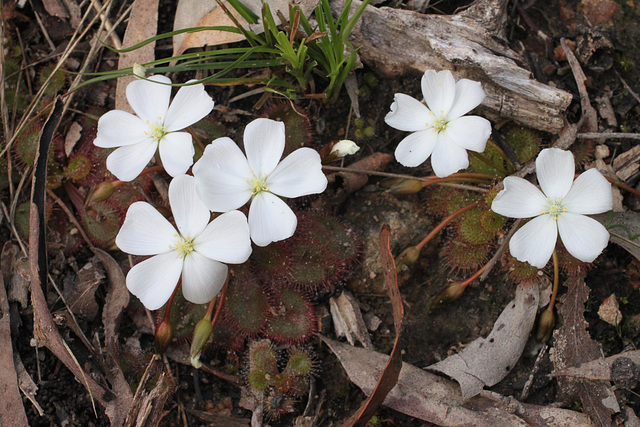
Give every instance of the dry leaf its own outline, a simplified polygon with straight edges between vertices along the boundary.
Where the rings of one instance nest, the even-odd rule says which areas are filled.
[[[487,337],[477,339],[467,346],[459,353],[448,357],[444,360],[428,367],[428,369],[446,374],[460,383],[463,398],[467,399],[476,395],[486,386],[493,386],[503,379],[515,365],[520,357],[527,341],[535,320],[538,306],[539,293],[538,284],[532,285],[521,285],[517,287],[515,299],[509,303],[496,321],[493,329]]]
[[[396,335],[393,348],[388,360],[373,390],[366,401],[362,404],[358,411],[345,422],[345,426],[364,426],[374,414],[397,383],[402,367],[402,354],[399,343],[402,331],[402,325],[404,317],[404,308],[398,285],[395,260],[390,248],[390,226],[386,223],[382,228],[379,239],[380,255],[385,286],[389,295],[393,313],[394,325]]]
[[[601,357],[602,352],[598,344],[592,340],[587,331],[588,325],[583,316],[585,310],[584,303],[588,300],[589,288],[585,285],[583,276],[571,278],[567,281],[568,293],[561,298],[562,302],[558,312],[562,320],[562,326],[554,332],[555,348],[555,356],[553,360],[555,370],[560,371],[569,367],[574,367]],[[562,378],[557,379],[560,385],[560,390],[572,399],[581,401],[585,411],[596,424],[604,426],[611,425],[611,418],[613,414],[620,411],[619,405],[613,392],[608,384],[575,378]]]
[[[79,271],[77,277],[70,280],[65,281],[63,293],[69,307],[70,311],[82,318],[89,320],[94,320],[99,310],[95,297],[95,292],[105,277],[102,268],[88,261]]]
[[[174,21],[174,31],[192,27],[209,26],[228,26],[235,27],[235,25],[224,10],[218,6],[216,0],[179,0]],[[196,47],[213,46],[244,40],[244,35],[222,31],[201,31],[192,33],[185,33],[174,36],[174,56],[182,54],[187,49]],[[276,23],[281,24],[277,12],[281,11],[285,17],[289,17],[289,5],[300,7],[305,16],[309,16],[318,2],[317,0],[270,0],[268,3]],[[263,32],[263,27],[262,23],[250,25],[226,2],[224,2],[226,7],[235,17],[243,27],[259,34]],[[261,16],[262,0],[242,0],[243,4],[253,11],[256,15]]]
[[[559,377],[563,376],[587,379],[591,380],[612,381],[620,382],[633,381],[637,382],[640,378],[640,349],[633,351],[625,352],[606,358],[599,358],[582,364],[576,367],[571,367],[554,371],[551,375]]]
[[[45,9],[49,14],[58,18],[63,19],[69,18],[68,12],[60,0],[43,0],[43,4]]]
[[[463,401],[459,386],[455,382],[425,371],[407,363],[403,363],[398,382],[384,400],[385,405],[407,415],[441,426],[507,427],[531,426],[526,420],[513,413],[513,409],[500,407],[492,400],[479,396]],[[376,385],[377,380],[388,361],[388,356],[374,351],[352,346],[320,336],[338,358],[350,379],[368,395]],[[546,406],[520,404],[525,408],[527,416],[542,419],[549,426],[591,426],[592,424],[587,416],[578,412]]]
[[[72,152],[75,145],[81,137],[82,127],[75,121],[71,123],[71,124],[65,137],[64,150],[66,156],[69,156]]]
[[[330,302],[330,310],[333,321],[336,336],[341,337],[345,337],[350,344],[354,345],[356,340],[362,344],[364,348],[373,349],[373,345],[361,313],[359,304],[356,298],[350,292],[345,290],[337,297],[331,297]]]
[[[158,6],[159,0],[136,0],[133,5],[124,37],[123,42],[123,47],[130,47],[147,39],[156,36],[157,32],[158,10]],[[136,64],[141,64],[155,60],[155,41],[138,49],[120,54],[118,65],[119,69],[130,67]],[[132,75],[118,78],[117,82],[115,102],[115,108],[121,110],[133,112],[126,99],[126,88],[129,83],[137,78]]]
[[[12,426],[28,425],[28,422],[18,386],[18,381],[14,364],[14,359],[10,325],[11,317],[9,311],[9,303],[3,278],[3,274],[0,274],[0,341],[2,344],[0,347],[0,377],[0,390],[2,390],[2,399],[0,399],[0,419],[3,425]]]
[[[374,153],[346,167],[357,170],[376,171],[384,170],[389,163],[394,159],[392,155],[385,153]],[[334,182],[337,175],[343,179],[343,188],[347,194],[353,193],[363,187],[368,181],[368,175],[363,173],[358,173],[338,172],[328,176],[329,183]]]

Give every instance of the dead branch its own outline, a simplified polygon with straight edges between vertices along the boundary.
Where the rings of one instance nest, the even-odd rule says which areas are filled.
[[[503,34],[506,17],[507,0],[479,0],[465,11],[453,16],[428,15],[400,9],[367,7],[350,38],[355,46],[361,46],[359,53],[361,60],[382,73],[394,77],[412,72],[423,72],[428,69],[450,69],[457,78],[469,78],[481,82],[487,95],[480,108],[487,114],[515,120],[529,127],[556,133],[564,127],[564,112],[572,100],[571,94],[541,83],[532,78],[531,72],[524,68],[525,61],[520,55],[509,48]],[[335,0],[332,4],[334,13],[341,11],[345,3],[341,0]],[[361,3],[356,0],[352,6],[353,11]]]

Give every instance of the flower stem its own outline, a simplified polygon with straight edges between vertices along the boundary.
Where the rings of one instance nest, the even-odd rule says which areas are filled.
[[[549,309],[553,309],[555,303],[559,285],[559,264],[557,252],[555,248],[552,254],[552,256],[554,267],[554,274],[553,289],[549,304]]]
[[[215,314],[212,320],[212,330],[214,330],[217,323],[221,314],[223,305],[225,300],[229,282],[229,274],[228,274],[220,293],[219,292],[218,297],[211,302],[207,310],[210,317],[211,313],[210,310],[213,311],[213,303],[216,299],[219,301],[217,307]]]
[[[424,182],[428,182],[437,179],[446,179],[444,178],[438,178],[437,176],[433,175],[422,177],[415,177],[411,175],[390,173],[345,167],[323,165],[322,168],[327,171],[361,174],[391,178],[410,179]],[[445,178],[483,178],[486,180],[493,180],[497,177],[491,174],[475,173],[455,173]]]
[[[441,221],[419,244],[415,246],[418,251],[422,250],[423,247],[440,231],[447,225],[464,213],[472,209],[480,204],[484,200],[479,200],[459,209]]]
[[[640,198],[640,191],[634,188],[619,180],[606,176],[605,177],[608,181],[614,185],[631,193]]]

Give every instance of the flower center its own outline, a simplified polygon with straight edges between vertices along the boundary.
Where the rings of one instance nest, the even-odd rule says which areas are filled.
[[[251,176],[247,179],[247,183],[249,184],[253,197],[259,193],[264,191],[268,191],[269,189],[267,182],[266,183],[267,176],[265,173],[263,177],[258,176],[251,170]]]
[[[154,122],[146,121],[146,123],[148,126],[148,131],[145,131],[145,134],[150,136],[158,141],[165,135],[168,133],[165,126],[162,122],[162,118],[158,116],[158,120]]]
[[[438,114],[434,115],[433,120],[427,123],[427,126],[433,129],[435,133],[439,133],[445,130],[449,122],[447,115],[442,111]],[[432,114],[434,113],[429,113]]]
[[[177,240],[174,246],[171,247],[171,249],[179,253],[180,258],[184,258],[189,254],[194,251],[194,238],[180,236]]]
[[[561,213],[566,212],[566,207],[564,207],[562,203],[563,199],[559,197],[555,200],[553,200],[549,197],[547,197],[547,208],[542,210],[542,214],[549,214],[553,220],[557,220]]]

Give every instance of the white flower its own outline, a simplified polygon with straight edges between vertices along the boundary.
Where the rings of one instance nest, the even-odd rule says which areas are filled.
[[[401,141],[395,152],[396,160],[405,166],[411,167],[420,166],[430,155],[433,171],[439,177],[445,177],[469,166],[467,150],[483,152],[491,132],[490,121],[477,116],[463,116],[481,103],[485,95],[480,83],[466,79],[461,79],[456,83],[449,70],[437,72],[428,69],[423,76],[421,82],[423,95],[428,107],[408,95],[396,93],[390,111],[385,118],[385,122],[390,126],[399,130],[414,132]]]
[[[347,155],[352,155],[359,151],[360,147],[354,142],[350,140],[340,140],[331,148],[330,154],[335,154],[339,158],[345,157]]]
[[[99,119],[97,135],[94,141],[95,146],[106,148],[120,147],[110,154],[106,163],[108,169],[121,181],[130,181],[136,178],[150,161],[158,149],[162,163],[167,173],[173,177],[184,174],[193,163],[194,149],[191,135],[187,132],[177,132],[197,122],[210,113],[213,108],[214,102],[204,89],[202,84],[181,87],[170,105],[171,89],[171,80],[165,76],[155,75],[146,80],[137,80],[130,83],[126,89],[127,100],[137,115],[119,110],[109,111]]]
[[[565,247],[571,255],[584,262],[592,262],[608,244],[609,234],[605,227],[593,219],[584,215],[605,212],[612,209],[612,195],[611,184],[595,169],[590,169],[573,180],[575,170],[573,153],[552,148],[542,150],[536,161],[537,178],[542,191],[525,179],[511,176],[504,179],[504,188],[495,198],[491,207],[496,213],[513,218],[524,218],[535,217],[519,229],[510,239],[510,252],[518,260],[542,269],[546,265],[555,247],[558,231]]]
[[[259,246],[265,246],[272,242],[282,240],[292,236],[297,226],[297,219],[294,213],[280,197],[292,198],[324,192],[328,182],[321,169],[321,160],[319,154],[311,148],[301,148],[296,150],[280,162],[285,146],[285,127],[283,123],[267,119],[257,119],[247,125],[244,135],[245,156],[235,142],[226,137],[216,139],[206,148],[202,157],[193,167],[193,172],[197,182],[197,191],[206,206],[213,212],[225,212],[242,206],[251,200],[248,218],[252,241]]]
[[[130,255],[155,255],[135,265],[129,272],[126,278],[127,287],[150,310],[158,309],[167,302],[182,275],[182,292],[186,299],[197,304],[207,303],[220,291],[226,279],[228,267],[224,263],[240,264],[246,261],[252,252],[246,215],[238,211],[232,211],[221,215],[209,223],[210,212],[198,197],[195,188],[195,180],[192,176],[184,175],[172,179],[169,188],[169,200],[175,222],[178,230],[154,208],[146,202],[136,202],[129,207],[125,220],[116,238],[116,245]]]

